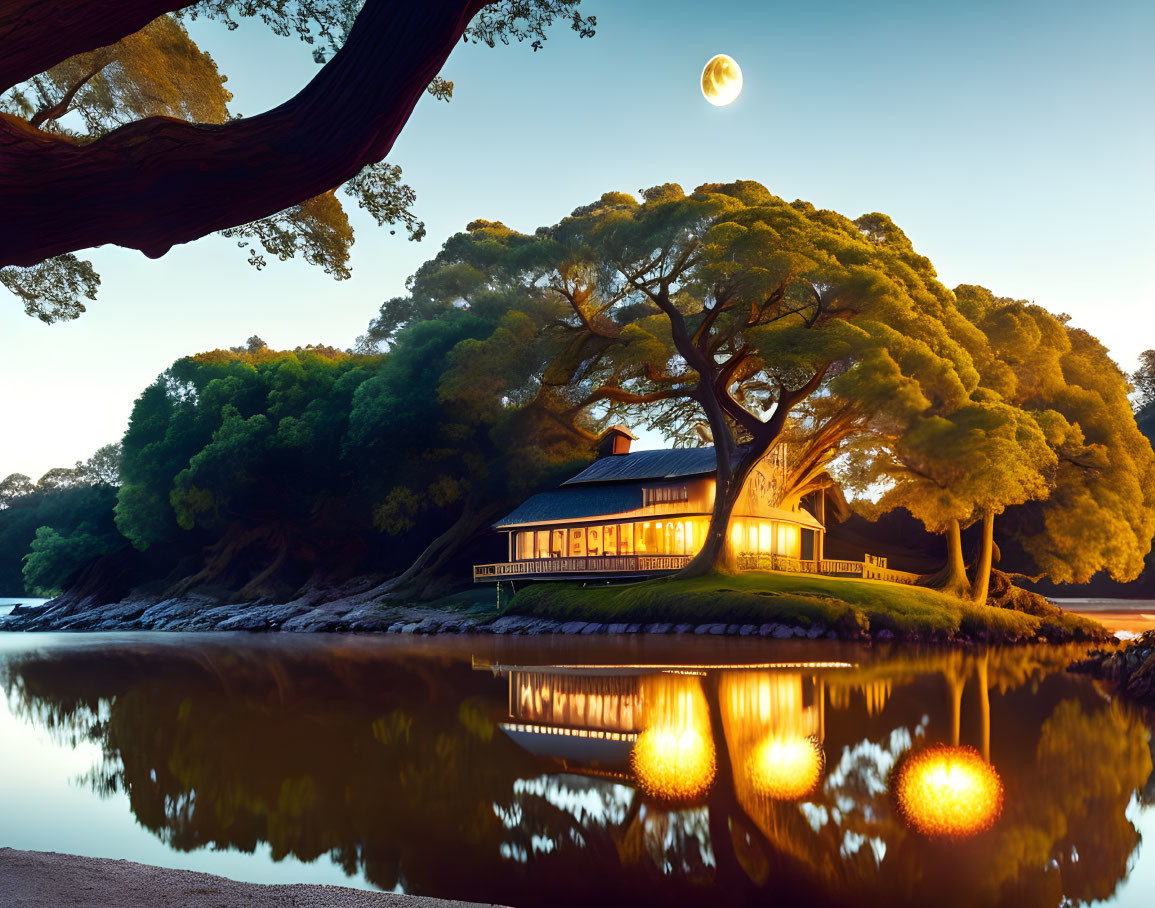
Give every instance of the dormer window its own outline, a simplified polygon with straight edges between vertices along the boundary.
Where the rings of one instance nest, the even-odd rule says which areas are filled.
[[[679,485],[643,488],[643,506],[674,502],[683,502],[688,501],[688,488],[686,484]]]

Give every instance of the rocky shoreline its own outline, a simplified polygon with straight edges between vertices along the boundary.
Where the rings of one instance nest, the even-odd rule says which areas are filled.
[[[536,635],[660,634],[756,637],[779,639],[835,640],[868,642],[900,639],[892,629],[880,628],[871,632],[858,627],[768,622],[764,623],[610,623],[575,620],[564,621],[523,615],[452,611],[423,606],[386,605],[357,596],[327,600],[283,603],[252,602],[222,604],[217,598],[195,594],[160,601],[130,600],[108,605],[77,607],[76,603],[54,600],[38,608],[16,607],[7,619],[0,619],[0,631],[165,631],[182,632],[227,631],[302,633],[372,633],[416,635],[455,634]],[[1051,625],[1046,636],[1025,635],[993,642],[983,633],[911,635],[902,639],[945,645],[974,645],[988,642],[1009,643],[1069,643],[1076,635]]]
[[[1147,631],[1121,649],[1092,652],[1083,660],[1073,665],[1071,671],[1088,674],[1116,685],[1129,699],[1155,705],[1155,631]]]
[[[191,596],[154,603],[127,602],[76,611],[54,607],[52,601],[39,608],[17,607],[0,628],[9,631],[238,631],[304,633],[481,634],[512,635],[569,634],[697,634],[819,639],[846,639],[839,631],[816,624],[808,628],[772,623],[761,624],[611,623],[554,620],[513,614],[489,615],[446,611],[422,606],[383,606],[373,603],[334,601],[321,605],[244,603],[223,605],[207,597]],[[869,634],[858,632],[852,639],[871,639]],[[881,630],[881,639],[893,639],[894,634]]]

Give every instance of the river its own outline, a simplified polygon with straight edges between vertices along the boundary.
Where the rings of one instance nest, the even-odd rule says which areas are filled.
[[[1155,790],[1148,728],[1141,714],[1106,696],[1097,682],[1063,671],[1075,651],[1043,646],[960,652],[770,640],[658,637],[530,638],[119,633],[115,634],[0,634],[0,844],[207,871],[243,881],[328,883],[523,906],[611,904],[822,904],[1057,905],[1085,900],[1146,907],[1155,888],[1155,859],[1139,842],[1155,833]]]

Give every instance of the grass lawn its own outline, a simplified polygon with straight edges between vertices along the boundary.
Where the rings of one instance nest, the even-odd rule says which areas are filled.
[[[772,623],[806,627],[818,623],[847,636],[887,629],[899,637],[944,638],[963,634],[999,642],[1041,636],[1051,639],[1102,639],[1107,633],[1095,621],[1073,614],[1040,617],[997,607],[979,606],[932,590],[879,581],[774,572],[745,572],[734,575],[715,574],[688,580],[661,578],[625,585],[555,583],[531,585],[516,593],[508,608],[508,612],[545,618],[602,622],[739,623],[755,624]]]

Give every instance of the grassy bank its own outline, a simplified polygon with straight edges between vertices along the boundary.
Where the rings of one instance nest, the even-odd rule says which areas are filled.
[[[848,638],[888,630],[898,637],[944,639],[961,636],[996,641],[1022,640],[1042,636],[1054,640],[1106,638],[1106,631],[1093,620],[1067,613],[1041,617],[1007,609],[976,605],[932,590],[877,581],[770,572],[747,572],[735,575],[718,574],[687,580],[664,578],[617,586],[564,583],[536,584],[519,591],[509,604],[508,612],[567,621],[759,624],[772,623],[808,628],[817,624]]]

